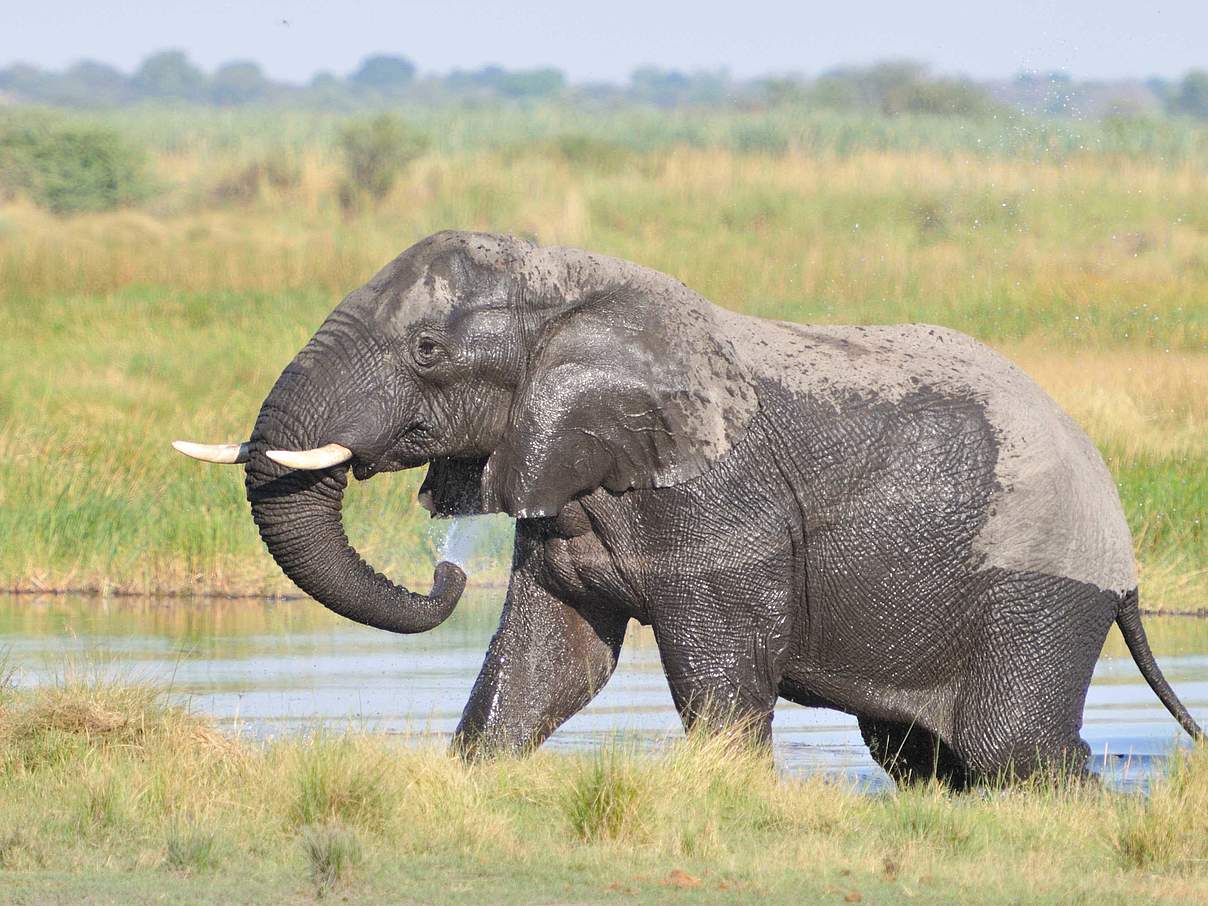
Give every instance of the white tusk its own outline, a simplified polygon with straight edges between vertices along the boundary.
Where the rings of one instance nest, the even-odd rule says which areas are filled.
[[[344,463],[351,459],[353,455],[351,450],[339,444],[332,443],[319,448],[301,451],[270,450],[266,452],[266,457],[279,464],[296,470],[320,470]]]
[[[202,461],[220,464],[239,464],[246,463],[249,458],[249,443],[207,444],[202,444],[178,440],[172,442],[173,448],[187,456]]]

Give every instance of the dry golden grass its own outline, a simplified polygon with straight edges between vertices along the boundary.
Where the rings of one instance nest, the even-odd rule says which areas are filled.
[[[1101,446],[1120,456],[1160,458],[1203,457],[1208,451],[1208,356],[1202,353],[1127,349],[1107,351],[1048,349],[1009,344],[1001,350],[1039,382]]]
[[[233,889],[256,889],[278,901],[336,894],[374,902],[400,895],[423,902],[527,901],[554,897],[594,903],[625,893],[653,902],[688,895],[700,900],[845,898],[855,891],[871,903],[918,897],[930,902],[1182,902],[1203,895],[1208,879],[1208,750],[1177,757],[1146,798],[1078,784],[1033,784],[983,795],[954,796],[934,786],[872,796],[841,781],[779,776],[762,756],[718,738],[691,738],[650,756],[619,746],[599,753],[465,764],[428,743],[410,747],[382,737],[325,733],[264,744],[219,738],[202,720],[168,707],[142,690],[77,685],[32,695],[10,691],[0,695],[0,837],[0,862],[10,893],[34,901],[55,891],[91,891],[96,901],[140,901],[164,895],[225,902]]]
[[[989,338],[1041,335],[1060,340],[1096,339],[1203,348],[1205,321],[1189,309],[1204,302],[1204,225],[1196,213],[1208,196],[1196,169],[1148,163],[1091,159],[1065,164],[984,161],[923,154],[859,154],[843,158],[773,157],[684,149],[628,157],[626,166],[591,169],[539,153],[479,153],[421,159],[375,209],[347,218],[337,202],[338,162],[318,149],[296,155],[296,184],[263,187],[238,204],[214,202],[214,186],[242,164],[180,154],[161,159],[162,179],[176,188],[144,211],[83,215],[65,222],[20,204],[6,208],[0,291],[8,298],[70,293],[91,295],[145,285],[197,292],[318,290],[342,295],[419,236],[447,227],[503,230],[619,254],[676,274],[721,305],[799,320],[940,320]]]

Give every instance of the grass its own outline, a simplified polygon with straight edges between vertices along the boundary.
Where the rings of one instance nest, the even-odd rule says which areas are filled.
[[[833,779],[779,776],[762,756],[717,739],[689,738],[648,756],[619,746],[593,754],[552,755],[467,765],[440,749],[367,734],[321,734],[261,744],[220,736],[202,719],[170,706],[152,689],[70,680],[56,686],[11,693],[0,706],[0,866],[10,901],[149,902],[165,896],[199,902],[303,902],[326,897],[364,902],[615,902],[636,897],[640,902],[800,900],[887,902],[1182,902],[1202,896],[1208,881],[1208,751],[1201,747],[1177,758],[1144,798],[1093,786],[1039,784],[960,797],[933,786],[869,796]]]
[[[430,138],[439,154],[452,154],[488,150],[512,152],[533,146],[560,147],[563,155],[579,162],[615,158],[615,150],[643,153],[682,147],[719,150],[741,154],[794,154],[840,157],[863,152],[930,153],[986,159],[1017,159],[1061,162],[1102,157],[1202,164],[1208,157],[1208,132],[1193,120],[1176,118],[1114,117],[1098,121],[1023,117],[1006,114],[976,119],[912,115],[883,118],[860,113],[813,109],[708,109],[521,102],[488,106],[401,106],[394,109]],[[89,125],[116,126],[133,139],[161,153],[177,154],[199,149],[212,156],[263,154],[281,148],[296,152],[312,147],[333,148],[349,116],[338,112],[145,104],[139,107],[74,116]],[[64,113],[45,111],[48,116],[63,117]]]
[[[59,219],[17,198],[0,209],[0,537],[0,585],[10,588],[282,594],[293,591],[261,549],[248,515],[238,470],[203,468],[171,454],[166,442],[178,437],[242,438],[272,380],[337,301],[412,241],[443,227],[503,230],[633,258],[676,275],[719,304],[761,316],[813,322],[937,322],[964,330],[1006,351],[1047,387],[1092,434],[1117,476],[1144,572],[1146,606],[1189,611],[1208,603],[1208,547],[1203,522],[1208,506],[1208,356],[1208,184],[1202,179],[1206,133],[1180,124],[1141,126],[859,120],[837,115],[599,113],[528,107],[508,112],[412,112],[435,142],[377,205],[348,214],[340,205],[339,116],[266,113],[274,128],[255,128],[247,111],[183,117],[163,110],[116,111],[104,120],[149,147],[161,194],[134,209]],[[402,474],[351,487],[347,520],[354,540],[375,564],[413,585],[426,583],[442,535],[413,500],[419,475]],[[484,571],[500,574],[508,541],[500,523]],[[790,136],[764,147],[750,136]]]

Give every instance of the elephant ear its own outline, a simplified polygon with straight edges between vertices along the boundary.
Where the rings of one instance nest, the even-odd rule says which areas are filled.
[[[724,313],[677,283],[677,292],[654,296],[622,290],[582,302],[552,320],[516,396],[506,437],[487,462],[482,479],[483,509],[504,511],[521,518],[553,516],[570,500],[601,487],[617,494],[632,489],[672,486],[699,476],[726,454],[743,433],[758,404],[753,382],[717,322]]]

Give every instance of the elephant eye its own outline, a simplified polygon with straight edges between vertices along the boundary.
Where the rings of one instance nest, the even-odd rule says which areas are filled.
[[[426,335],[420,335],[416,340],[414,347],[414,357],[417,363],[422,366],[429,366],[435,364],[440,358],[443,351],[439,343],[431,337]]]

